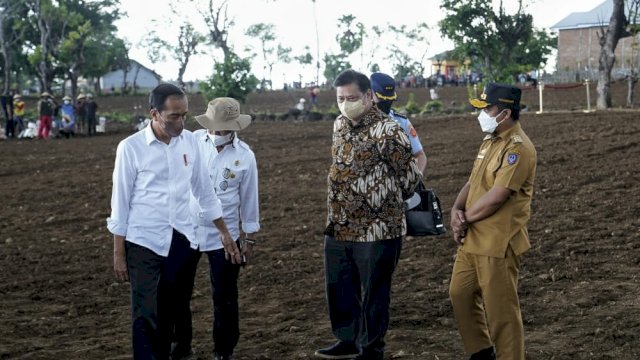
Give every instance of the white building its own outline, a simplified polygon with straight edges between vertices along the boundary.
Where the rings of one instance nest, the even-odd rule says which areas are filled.
[[[131,92],[132,92],[134,85],[138,92],[148,92],[161,83],[161,76],[156,73],[152,70],[142,65],[138,62],[134,60],[130,60],[129,70],[125,73],[122,69],[115,70],[104,75],[100,78],[100,87],[102,92],[106,94],[113,91],[121,91],[124,86]]]

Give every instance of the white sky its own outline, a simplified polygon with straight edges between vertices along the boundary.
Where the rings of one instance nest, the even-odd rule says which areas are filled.
[[[390,1],[374,0],[317,0],[315,5],[320,33],[320,59],[326,52],[335,53],[340,49],[334,38],[338,32],[337,19],[343,15],[352,14],[369,29],[373,24],[383,28],[390,22],[397,26],[405,24],[410,28],[421,22],[426,22],[431,28],[429,47],[412,49],[417,58],[426,50],[428,58],[453,47],[452,43],[440,35],[436,24],[443,18],[439,0],[394,0]],[[312,0],[229,0],[229,16],[236,21],[229,36],[229,42],[239,54],[248,45],[254,45],[255,51],[260,55],[260,45],[252,39],[244,35],[245,28],[257,23],[273,23],[276,27],[276,42],[293,49],[292,56],[301,54],[306,44],[310,47],[312,55],[316,55],[316,39],[314,21],[314,6]],[[129,14],[117,22],[119,35],[131,43],[130,57],[153,69],[167,81],[177,78],[178,68],[177,63],[168,58],[165,62],[152,64],[147,57],[147,50],[140,45],[141,39],[151,30],[155,30],[169,42],[177,42],[177,27],[182,19],[186,19],[202,32],[206,30],[199,14],[189,0],[180,0],[187,5],[178,6],[182,18],[171,19],[169,3],[179,3],[179,0],[121,0],[121,8]],[[533,14],[535,27],[548,28],[573,12],[589,11],[605,0],[528,0],[528,12]],[[289,65],[275,65],[272,76],[274,88],[280,88],[284,82],[297,81],[302,74],[304,83],[315,79],[315,66],[304,70],[295,62]],[[189,64],[184,79],[188,80],[203,79],[213,72],[213,57],[220,56],[217,52],[208,50],[208,54],[197,55]],[[382,71],[391,73],[391,68],[383,58],[386,54],[385,48],[391,39],[384,39],[378,52],[380,59],[377,59]],[[366,63],[371,56],[356,54],[350,60],[354,68],[367,73]],[[257,56],[251,71],[260,79],[262,74],[261,56]],[[515,11],[518,0],[503,0],[507,11]],[[324,81],[321,61],[320,82]],[[429,75],[430,67],[426,66],[425,75]],[[193,0],[204,3],[209,0]],[[500,0],[493,0],[496,5]]]

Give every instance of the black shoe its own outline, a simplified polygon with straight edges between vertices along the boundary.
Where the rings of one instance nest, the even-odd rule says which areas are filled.
[[[192,359],[195,354],[194,350],[192,349],[190,345],[183,345],[179,343],[174,342],[171,346],[171,350],[170,357],[171,360],[187,360]]]
[[[232,360],[232,355],[223,355],[216,353],[214,353],[214,360]]]
[[[496,356],[495,351],[493,347],[491,347],[482,350],[476,353],[472,354],[469,360],[495,360]]]
[[[353,359],[356,360],[383,360],[384,356],[384,351],[377,350],[371,351],[367,351],[363,349],[363,352]]]
[[[314,355],[321,358],[330,359],[352,359],[359,355],[359,352],[357,348],[354,343],[340,341],[335,344],[329,347],[317,350]]]

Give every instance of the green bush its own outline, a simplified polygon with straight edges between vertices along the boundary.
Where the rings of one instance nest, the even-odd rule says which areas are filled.
[[[336,104],[337,103],[333,103],[331,107],[327,110],[326,114],[331,117],[335,119],[336,118],[340,115],[340,112]]]
[[[409,115],[413,114],[417,114],[421,111],[420,107],[416,101],[415,100],[415,94],[411,93],[410,93],[406,104],[404,107],[405,112]]]
[[[441,100],[432,100],[428,102],[427,102],[424,107],[421,113],[429,113],[427,114],[436,113],[441,113],[443,110],[444,106]]]

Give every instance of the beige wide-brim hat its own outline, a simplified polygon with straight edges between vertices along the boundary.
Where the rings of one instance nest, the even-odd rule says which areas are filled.
[[[216,131],[237,131],[245,128],[251,123],[251,115],[240,114],[240,105],[238,101],[232,98],[226,97],[220,97],[209,102],[206,113],[195,117],[196,121],[206,129]]]

